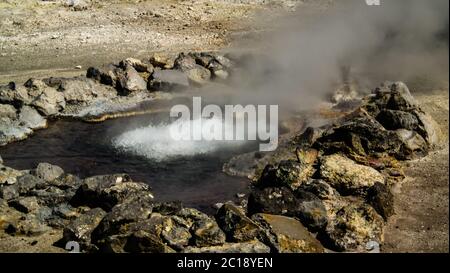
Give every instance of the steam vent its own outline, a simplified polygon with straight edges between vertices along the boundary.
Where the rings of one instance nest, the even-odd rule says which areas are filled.
[[[250,267],[276,267],[277,259],[264,253],[349,253],[448,252],[448,186],[448,117],[449,113],[448,64],[448,0],[381,1],[379,5],[368,5],[370,1],[348,0],[309,1],[205,0],[176,1],[172,0],[110,1],[84,0],[8,0],[0,3],[0,252],[67,253],[173,253],[182,263],[166,262],[172,268],[195,267],[201,271],[215,269],[214,263],[189,263],[188,259],[204,253],[259,253],[261,258]]]

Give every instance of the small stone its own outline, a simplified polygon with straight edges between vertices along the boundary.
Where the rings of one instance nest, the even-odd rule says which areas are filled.
[[[75,69],[80,70],[82,69],[82,66],[80,65],[78,65],[74,67]]]

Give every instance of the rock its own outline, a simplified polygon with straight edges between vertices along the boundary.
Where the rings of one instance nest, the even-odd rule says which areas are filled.
[[[41,86],[45,84],[43,83],[35,84],[33,83],[29,85],[33,90],[28,92],[33,92],[33,97],[35,97],[31,104],[33,106],[41,113],[45,116],[49,116],[54,115],[65,108],[65,104],[64,95],[51,87]]]
[[[145,63],[142,61],[138,59],[132,58],[128,58],[122,61],[121,61],[120,65],[121,67],[127,69],[125,68],[129,65],[133,67],[137,72],[146,73],[153,73],[154,69],[152,64],[150,63]]]
[[[371,167],[357,164],[353,161],[337,154],[322,157],[321,161],[320,172],[321,177],[325,179],[332,186],[338,190],[341,194],[362,194],[366,193],[368,188],[372,187],[376,182],[385,183],[385,179],[383,175]]]
[[[116,92],[105,86],[99,84],[92,79],[81,77],[74,77],[76,78],[61,79],[57,79],[51,78],[47,80],[53,81],[52,85],[56,85],[56,88],[61,91],[65,99],[68,104],[84,104],[89,103],[97,99],[104,99],[111,98],[116,96]],[[103,75],[101,72],[97,72]],[[100,78],[101,81],[101,75]]]
[[[58,217],[69,220],[72,220],[76,218],[81,215],[80,214],[79,211],[71,206],[65,203],[62,203],[53,208],[53,209],[52,213]]]
[[[209,82],[209,81],[211,77],[211,72],[207,69],[199,65],[195,65],[194,67],[188,70],[185,70],[185,74],[186,74],[189,81],[193,86],[200,86],[204,85]]]
[[[126,244],[124,248],[127,252],[136,253],[170,253],[175,251],[163,243],[160,238],[150,233],[143,230],[138,231],[133,233],[128,239]]]
[[[16,117],[16,110],[14,106],[7,104],[0,104],[0,117],[6,117],[11,119],[15,119]]]
[[[169,246],[176,250],[181,250],[185,248],[189,243],[192,237],[188,227],[183,219],[176,216],[172,217],[165,217],[165,218],[160,236]]]
[[[157,202],[153,203],[153,212],[155,212],[159,213],[163,215],[175,215],[180,212],[183,208],[183,207],[182,203],[178,201],[173,201],[175,202],[160,202],[162,203]]]
[[[319,198],[323,200],[329,200],[333,198],[334,196],[338,194],[334,188],[324,181],[320,179],[314,179],[307,183],[302,184],[302,186],[298,189],[313,193],[315,195]]]
[[[87,10],[89,7],[89,3],[84,0],[67,0],[67,6],[72,8],[75,11],[80,11]]]
[[[222,80],[225,80],[229,78],[229,73],[227,71],[223,70],[215,70],[212,75],[214,78]]]
[[[101,241],[105,239],[109,235],[126,234],[129,229],[130,231],[129,224],[143,220],[148,219],[152,212],[153,207],[152,200],[148,195],[144,195],[140,195],[132,196],[125,200],[120,204],[114,206],[108,214],[104,218],[100,223],[94,232],[93,237],[94,241]]]
[[[90,243],[92,233],[97,226],[102,220],[107,213],[100,208],[94,208],[81,215],[77,218],[71,221],[65,229],[64,227],[63,235],[64,241],[68,242],[69,241],[75,241],[81,243]]]
[[[22,175],[22,172],[19,171],[6,166],[0,165],[0,185],[5,185],[3,184],[10,185],[15,184],[17,181],[17,177]]]
[[[23,106],[20,110],[19,117],[19,121],[25,125],[27,127],[34,130],[43,128],[47,127],[47,120],[40,115],[34,108],[27,106]]]
[[[69,174],[63,174],[52,181],[48,181],[48,184],[56,187],[63,190],[69,190],[67,189],[76,190],[83,182],[83,180],[73,175]]]
[[[324,249],[318,240],[314,238],[300,222],[292,218],[277,215],[263,214],[255,214],[252,219],[259,223],[267,229],[266,233],[267,239],[266,244],[270,246],[275,251],[279,253],[320,253],[324,252]]]
[[[261,231],[260,227],[244,214],[246,213],[240,208],[229,202],[223,205],[217,212],[215,216],[217,222],[220,228],[224,231],[227,236],[227,241],[238,242],[243,242],[252,240],[256,238],[260,235]]]
[[[301,184],[307,182],[310,177],[311,177],[315,170],[311,164],[303,163],[304,164],[291,160],[285,160],[280,162],[276,168],[275,168],[270,165],[265,168],[261,177],[257,185],[261,187],[268,187],[272,186],[279,187],[283,187],[285,186],[290,188],[293,190],[297,189]]]
[[[177,69],[185,72],[186,71],[193,69],[197,67],[196,60],[191,54],[180,53],[176,59],[174,61],[174,69]]]
[[[86,205],[92,207],[100,207],[107,211],[111,210],[111,208],[133,194],[142,192],[150,198],[154,198],[153,197],[149,190],[149,186],[143,183],[132,182],[128,175],[120,174],[116,174],[114,175],[103,175],[86,178],[76,192],[75,196],[72,198],[71,203],[74,206]]]
[[[155,70],[153,74],[149,78],[147,88],[151,91],[178,91],[183,89],[188,88],[189,84],[188,77],[183,72],[176,70]]]
[[[415,130],[418,126],[418,120],[415,115],[411,113],[395,110],[383,110],[377,115],[376,119],[383,125],[383,127],[389,130],[404,129],[411,130]]]
[[[264,213],[294,216],[298,208],[298,204],[297,200],[293,194],[289,189],[285,188],[265,188],[263,189],[256,189],[250,194],[248,202],[248,214],[251,215],[257,213]]]
[[[191,228],[192,237],[194,245],[198,247],[211,246],[220,245],[225,243],[226,237],[224,232],[222,231],[214,220],[208,217],[209,218],[202,219],[195,222],[194,223]]]
[[[7,201],[17,198],[19,195],[19,193],[18,188],[16,184],[12,184],[14,185],[4,185],[0,186],[0,198],[1,198]]]
[[[29,213],[37,210],[41,207],[40,206],[36,197],[32,196],[34,197],[20,197],[16,199],[12,200],[8,202],[9,206],[13,207],[14,208],[21,212],[25,213]]]
[[[399,129],[397,130],[396,131],[397,135],[402,142],[401,150],[405,151],[402,153],[410,155],[408,158],[411,158],[415,156],[424,156],[428,153],[429,147],[425,140],[417,133],[413,131],[411,131],[404,129]]]
[[[129,65],[127,65],[124,70],[124,73],[119,74],[118,77],[118,90],[122,92],[123,92],[123,94],[127,95],[133,92],[142,91],[147,89],[147,83],[139,74],[133,66]]]
[[[5,86],[0,86],[0,101],[6,103],[8,103],[16,105],[22,105],[31,103],[31,97],[30,97],[26,88],[22,86],[18,86],[13,83],[11,83]]]
[[[165,69],[172,69],[174,66],[174,62],[176,57],[163,52],[155,52],[150,58],[150,62],[153,66]]]
[[[53,186],[48,186],[50,187],[45,187],[45,189],[34,189],[29,192],[28,195],[35,196],[44,204],[47,206],[52,207],[65,202],[69,202],[75,193],[74,191],[65,191]]]
[[[24,216],[24,214],[8,206],[7,201],[2,199],[0,199],[0,227],[1,231],[8,231],[9,229],[10,233],[17,231],[16,230],[17,224]]]
[[[344,207],[337,212],[336,216],[328,225],[325,233],[320,236],[323,243],[331,249],[338,251],[348,251],[357,250],[358,247],[363,247],[370,241],[374,241],[380,243],[383,241],[383,220],[381,216],[377,214],[373,208],[366,204],[357,204],[353,203]]]
[[[419,127],[418,132],[426,141],[431,147],[434,147],[439,144],[440,141],[442,137],[442,133],[440,127],[434,119],[429,115],[421,111],[415,111],[415,114],[419,121]]]
[[[327,212],[325,206],[319,198],[313,194],[309,192],[305,192],[301,190],[297,190],[295,193],[299,203],[297,214],[296,216],[299,218],[303,225],[307,227],[310,231],[314,232],[322,230],[325,228],[328,222]]]
[[[112,64],[102,67],[98,68],[94,67],[89,67],[87,70],[86,76],[87,78],[91,78],[103,84],[112,86],[116,87],[117,75],[119,72],[119,68]]]
[[[29,214],[21,218],[21,220],[15,223],[11,223],[6,229],[6,232],[13,235],[37,236],[47,232],[51,230],[51,228],[40,221],[35,215]]]
[[[386,220],[394,214],[394,197],[393,195],[386,185],[380,183],[376,183],[369,189],[368,193],[367,200],[380,215]]]
[[[404,111],[413,110],[411,109],[417,108],[418,104],[417,102],[411,94],[407,86],[402,82],[395,82],[397,83],[393,83],[390,87],[391,95],[389,100],[387,104],[388,109]]]
[[[0,146],[3,146],[9,143],[25,139],[31,134],[34,132],[29,128],[21,125],[20,124],[18,120],[12,120],[8,118],[3,117],[0,117]]]
[[[64,174],[64,170],[61,167],[47,163],[39,163],[36,169],[36,175],[47,182],[52,181]]]
[[[226,243],[220,246],[200,247],[202,248],[194,247],[188,247],[182,252],[187,253],[270,253],[270,248],[257,240],[252,241],[245,242],[239,243]]]

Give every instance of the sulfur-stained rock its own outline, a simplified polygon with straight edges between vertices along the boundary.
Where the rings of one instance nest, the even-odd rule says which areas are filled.
[[[322,178],[335,188],[342,194],[363,194],[367,192],[367,189],[374,185],[376,182],[385,183],[385,179],[383,175],[371,167],[357,164],[353,161],[347,158],[337,154],[326,156],[321,159],[320,174]]]
[[[160,238],[150,233],[143,230],[140,230],[133,233],[128,239],[126,244],[124,248],[126,252],[137,253],[170,253],[175,251],[163,243]]]
[[[225,243],[226,237],[224,232],[220,229],[218,225],[213,219],[209,217],[201,220],[195,221],[191,228],[192,238],[195,246],[199,247],[210,246],[220,245]]]
[[[107,213],[100,208],[94,208],[81,215],[77,218],[71,221],[68,226],[64,229],[63,236],[65,241],[75,241],[81,243],[90,243],[91,239],[91,234]]]
[[[12,200],[8,202],[9,206],[10,206],[21,212],[25,213],[29,213],[37,210],[41,207],[38,203],[38,199],[37,198],[33,196],[34,197],[20,197],[16,199]]]
[[[325,243],[330,248],[339,251],[349,251],[356,250],[360,246],[364,246],[370,241],[374,241],[380,243],[383,241],[383,230],[384,224],[383,219],[370,205],[364,204],[353,203],[344,207],[337,212],[335,217],[328,225],[325,233],[321,235],[321,241]]]
[[[264,170],[257,184],[260,187],[287,187],[293,190],[297,189],[301,184],[307,182],[314,172],[315,171],[312,165],[308,162],[304,162],[302,163],[291,160],[282,161],[275,167],[271,165],[267,165]]]
[[[298,189],[305,191],[310,192],[317,196],[319,198],[323,200],[327,200],[332,199],[335,195],[339,195],[338,194],[335,189],[323,180],[319,179],[313,179],[309,181],[307,182],[309,183],[302,184],[302,186]]]

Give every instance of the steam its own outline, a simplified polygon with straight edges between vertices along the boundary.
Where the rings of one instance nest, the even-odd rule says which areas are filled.
[[[113,146],[121,152],[133,154],[157,161],[163,161],[172,159],[181,156],[187,157],[215,152],[224,149],[228,149],[245,145],[246,141],[225,141],[191,140],[177,140],[172,137],[171,130],[177,130],[180,124],[174,123],[167,124],[150,125],[125,132],[113,139]],[[200,123],[209,128],[214,127],[224,128],[224,123],[223,119],[213,118],[208,119],[204,118],[203,119],[189,120],[181,121],[188,124],[181,124],[184,128],[197,128],[201,129]],[[191,131],[182,131],[187,135],[186,139],[189,139],[192,133]]]
[[[246,68],[235,75],[235,96],[229,99],[236,103],[252,103],[279,104],[281,109],[298,109],[305,110],[314,106],[341,83],[355,82],[366,92],[384,81],[408,81],[416,77],[430,77],[434,81],[445,81],[448,85],[448,10],[449,2],[445,0],[381,0],[381,6],[367,6],[364,0],[343,0],[334,2],[328,9],[311,11],[303,5],[299,5],[298,10],[286,19],[271,25],[274,30],[267,33],[258,43],[265,58],[254,57],[240,62]]]

